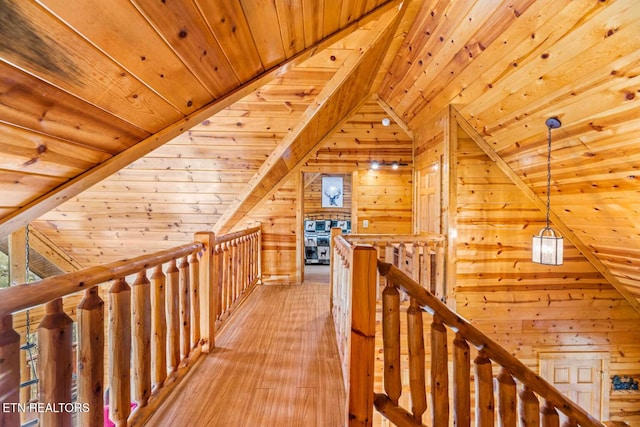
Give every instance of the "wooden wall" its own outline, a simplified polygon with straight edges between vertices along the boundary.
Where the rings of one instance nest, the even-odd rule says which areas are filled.
[[[353,173],[354,191],[352,226],[352,232],[360,234],[408,234],[412,232],[413,179],[412,167],[404,166],[397,170],[358,170]],[[364,221],[368,221],[368,227],[364,228]]]
[[[640,377],[640,316],[583,256],[565,239],[565,258],[563,266],[551,267],[531,263],[531,237],[544,226],[545,216],[516,186],[455,122],[443,126],[442,122],[434,121],[422,128],[417,146],[416,170],[440,157],[446,159],[447,152],[453,155],[453,165],[443,165],[454,173],[451,184],[444,189],[443,199],[452,203],[442,217],[449,217],[445,230],[457,232],[453,254],[456,261],[454,298],[457,311],[484,331],[533,369],[538,370],[541,353],[605,352],[609,361],[609,370],[604,380],[609,388],[612,375],[631,375],[635,378]],[[633,425],[640,425],[640,393],[634,392],[609,391],[609,420],[627,420]],[[448,148],[438,140],[450,134],[456,146]]]

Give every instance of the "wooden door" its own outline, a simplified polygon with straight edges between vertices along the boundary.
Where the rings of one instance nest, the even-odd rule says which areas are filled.
[[[439,162],[434,163],[417,171],[417,215],[416,228],[419,233],[427,232],[436,233],[440,233],[440,183]]]
[[[582,407],[590,414],[599,420],[608,419],[608,383],[603,379],[608,378],[608,353],[588,352],[572,353],[540,353],[540,375],[554,386],[566,396]],[[561,415],[561,424],[567,419]]]

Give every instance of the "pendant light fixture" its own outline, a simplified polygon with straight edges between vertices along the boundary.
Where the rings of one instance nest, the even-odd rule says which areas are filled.
[[[550,227],[550,197],[551,175],[551,130],[559,128],[562,124],[557,117],[553,117],[546,120],[546,125],[548,129],[547,177],[547,192],[546,215],[546,226],[541,230],[537,236],[533,236],[533,246],[532,261],[536,263],[548,265],[563,265],[563,238]]]

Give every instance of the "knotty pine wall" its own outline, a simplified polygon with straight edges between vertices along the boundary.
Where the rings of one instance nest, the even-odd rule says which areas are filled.
[[[448,152],[455,153],[452,182],[444,191],[451,189],[454,194],[444,194],[442,198],[452,203],[442,217],[451,214],[452,225],[458,229],[453,254],[456,260],[454,300],[457,311],[524,362],[534,371],[538,371],[540,354],[544,352],[606,352],[609,356],[609,371],[603,380],[609,388],[612,375],[629,375],[640,379],[640,316],[582,255],[565,239],[565,264],[558,267],[546,267],[530,262],[531,236],[544,227],[545,217],[535,206],[457,124],[434,120],[421,128],[416,141],[416,171],[440,158],[446,160]],[[633,425],[640,425],[640,394],[636,392],[609,391],[609,420],[625,420]],[[444,142],[449,132],[456,143],[455,150],[449,150]]]
[[[383,170],[358,170],[353,173],[353,211],[352,232],[360,234],[410,234],[412,230],[413,182],[413,169],[408,166],[403,166],[396,170],[387,169]],[[368,227],[364,228],[363,221],[368,220]]]

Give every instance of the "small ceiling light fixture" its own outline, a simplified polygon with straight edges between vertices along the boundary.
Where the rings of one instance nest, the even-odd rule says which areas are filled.
[[[386,127],[390,125],[391,123],[390,119],[388,117],[384,117],[381,121],[382,125]]]
[[[376,170],[379,169],[380,165],[377,161],[372,161],[370,165],[370,166],[372,170]]]
[[[398,162],[393,162],[391,166],[393,170],[397,170],[399,167],[399,166]]]
[[[551,174],[551,129],[558,129],[561,125],[560,121],[557,117],[553,117],[546,120],[546,125],[548,129],[547,171],[547,192],[546,215],[546,226],[541,230],[537,236],[533,235],[533,245],[532,262],[547,265],[563,265],[563,238],[550,227],[550,196]]]

